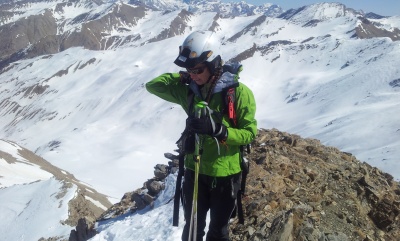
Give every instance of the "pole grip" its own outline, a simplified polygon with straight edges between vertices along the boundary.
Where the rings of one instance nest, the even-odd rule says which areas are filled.
[[[206,111],[207,109],[206,107],[208,106],[207,102],[203,101],[202,101],[198,103],[197,103],[194,108],[195,112],[195,118],[201,118],[201,117],[206,115]]]
[[[200,118],[203,116],[205,116],[207,107],[207,102],[202,101],[202,102],[197,103],[194,107],[195,114],[195,118]],[[194,160],[195,162],[199,162],[200,160],[200,138],[198,134],[195,134],[195,145],[194,156]]]

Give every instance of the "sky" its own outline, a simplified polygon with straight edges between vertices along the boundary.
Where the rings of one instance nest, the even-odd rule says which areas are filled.
[[[396,16],[400,15],[400,0],[335,0],[316,1],[314,0],[278,0],[272,1],[264,0],[247,0],[248,3],[256,5],[260,5],[264,3],[272,3],[276,4],[280,6],[285,10],[292,8],[296,8],[315,3],[324,2],[338,2],[342,3],[348,7],[352,8],[356,10],[362,10],[367,13],[369,12],[373,12],[380,15],[387,16]],[[222,2],[232,2],[232,0],[225,0]]]

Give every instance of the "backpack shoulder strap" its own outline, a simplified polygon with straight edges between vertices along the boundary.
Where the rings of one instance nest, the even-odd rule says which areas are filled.
[[[194,104],[194,99],[195,95],[193,91],[189,88],[188,94],[187,95],[188,111],[188,115],[190,116],[192,112]]]
[[[233,85],[225,89],[224,90],[222,95],[224,99],[225,107],[224,111],[223,112],[227,114],[229,118],[229,119],[235,128],[237,126],[236,109],[236,104],[235,106],[236,100],[236,89],[239,85],[239,82],[238,82]]]
[[[237,194],[237,212],[238,220],[240,224],[244,224],[244,216],[242,202],[242,196],[245,196],[245,189],[247,176],[249,172],[249,168],[250,168],[248,160],[244,157],[245,151],[245,146],[240,146],[240,164],[242,172],[241,181],[241,186],[239,191]],[[226,89],[224,96],[227,110],[228,117],[235,128],[237,126],[236,105],[235,106],[236,99],[236,89],[239,85],[238,81],[237,84]],[[246,148],[247,153],[250,153],[250,145],[247,145]]]

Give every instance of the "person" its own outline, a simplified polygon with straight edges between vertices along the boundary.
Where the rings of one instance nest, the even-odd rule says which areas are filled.
[[[213,31],[195,31],[186,37],[183,43],[179,48],[179,54],[174,63],[187,70],[179,73],[165,73],[146,83],[146,89],[151,93],[167,101],[181,105],[188,116],[186,123],[184,149],[185,147],[185,171],[181,194],[185,220],[182,236],[182,241],[187,241],[189,237],[190,224],[192,208],[195,172],[195,162],[193,153],[195,142],[193,132],[199,136],[200,155],[198,183],[197,216],[197,241],[202,241],[205,233],[207,211],[210,211],[210,219],[208,231],[206,237],[206,241],[229,241],[229,224],[230,218],[235,208],[237,191],[240,187],[241,171],[240,161],[241,157],[240,146],[252,143],[257,133],[257,123],[255,119],[256,104],[252,91],[245,85],[238,81],[238,74],[242,67],[239,63],[224,64],[219,53],[218,42]],[[227,113],[224,90],[235,85],[235,104],[236,124],[232,123]],[[196,119],[194,112],[194,106],[201,101],[206,101],[208,113]]]

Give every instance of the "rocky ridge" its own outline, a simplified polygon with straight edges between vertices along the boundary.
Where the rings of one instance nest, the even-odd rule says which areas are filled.
[[[52,174],[55,178],[63,183],[65,190],[75,184],[78,188],[77,193],[74,199],[69,202],[69,215],[68,219],[64,221],[67,224],[72,226],[77,225],[79,219],[84,217],[93,223],[99,215],[104,212],[104,210],[90,201],[85,197],[95,200],[105,207],[112,206],[106,195],[99,193],[94,189],[77,180],[71,173],[56,167],[31,151],[24,148],[20,147],[19,152],[20,156],[33,164],[40,166],[40,168]],[[11,163],[20,162],[10,155],[0,150],[0,158],[11,164]],[[17,144],[7,141],[10,143]]]
[[[38,1],[26,0],[9,3],[0,3],[0,47],[2,51],[0,55],[0,69],[20,59],[32,58],[42,55],[58,53],[73,47],[81,47],[92,50],[113,49],[140,40],[144,37],[132,30],[137,24],[153,11],[166,12],[181,10],[167,29],[148,40],[141,41],[142,43],[158,41],[182,34],[187,27],[188,15],[195,12],[206,12],[210,11],[219,13],[219,16],[232,17],[243,15],[251,15],[264,13],[270,16],[276,16],[282,12],[281,8],[275,5],[257,6],[250,5],[244,2],[238,3],[227,3],[223,4],[219,2],[211,3],[207,1],[197,1],[188,4],[181,1],[173,1],[166,3],[162,1],[137,1],[133,0],[126,3],[122,2],[82,1],[65,0],[59,1],[48,1],[45,8],[30,15],[27,14],[31,7],[35,8]],[[71,16],[66,13],[76,11],[76,16]]]
[[[250,163],[250,173],[247,178],[246,195],[243,200],[245,219],[244,225],[240,224],[235,219],[231,224],[232,240],[238,241],[275,240],[355,240],[372,241],[397,240],[400,236],[400,184],[390,175],[357,160],[352,154],[343,152],[333,147],[324,146],[318,140],[306,138],[276,130],[269,130],[261,129],[252,145],[252,152],[246,156]],[[177,172],[177,160],[175,155],[167,153],[166,157],[171,160],[168,165],[159,164],[155,168],[155,176],[147,181],[142,188],[126,193],[119,203],[115,204],[100,216],[99,220],[114,218],[141,210],[152,204],[163,187],[163,181],[168,174]]]
[[[322,145],[317,139],[304,139],[299,136],[273,130],[260,130],[258,137],[254,143],[253,152],[247,156],[253,166],[247,182],[247,196],[244,202],[246,209],[246,222],[244,226],[234,223],[232,229],[234,240],[381,240],[397,240],[400,236],[400,185],[390,175],[359,161],[349,153],[342,152],[336,148]]]
[[[111,203],[106,195],[99,193],[94,189],[77,180],[72,174],[64,170],[58,168],[32,152],[10,141],[0,140],[16,147],[18,151],[18,153],[22,160],[27,160],[26,162],[17,159],[5,151],[0,150],[0,159],[3,160],[10,165],[17,163],[29,165],[37,165],[43,170],[53,175],[55,179],[62,183],[62,187],[59,192],[54,194],[59,201],[66,195],[67,191],[75,185],[77,187],[75,196],[68,203],[68,217],[64,220],[59,220],[63,225],[67,225],[73,227],[81,223],[87,223],[92,226],[96,220],[107,208],[111,206]],[[53,237],[48,240],[59,240],[59,238]],[[76,232],[72,231],[70,236],[74,236]],[[2,176],[0,176],[0,181],[2,181]],[[25,183],[24,185],[29,185],[29,183]]]

